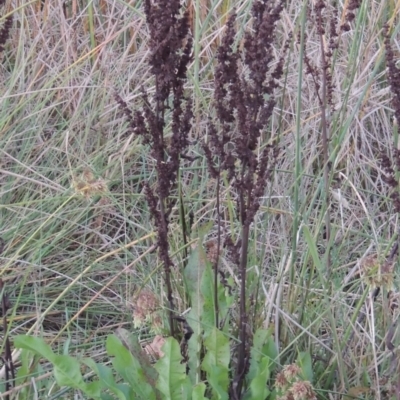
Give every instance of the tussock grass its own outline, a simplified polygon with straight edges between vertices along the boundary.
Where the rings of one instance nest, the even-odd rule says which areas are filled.
[[[154,93],[146,61],[148,35],[141,3],[106,0],[86,3],[74,0],[63,8],[60,2],[33,1],[6,8],[1,17],[12,11],[14,19],[10,37],[1,56],[0,77],[1,92],[0,125],[0,235],[7,243],[1,259],[0,276],[13,303],[9,316],[9,334],[30,333],[44,335],[55,348],[80,356],[102,356],[102,337],[120,326],[131,327],[135,295],[144,286],[158,294],[166,309],[167,305],[161,273],[162,268],[152,247],[154,239],[153,227],[143,192],[143,183],[154,177],[154,162],[139,139],[128,131],[113,94],[117,92],[133,109],[137,104],[141,86]],[[348,30],[339,34],[339,47],[334,53],[332,74],[334,111],[329,117],[330,193],[325,193],[321,136],[321,112],[312,78],[304,72],[304,47],[316,66],[322,61],[317,27],[299,0],[287,3],[278,26],[277,41],[281,46],[294,33],[271,124],[273,136],[280,149],[274,180],[269,184],[252,229],[249,250],[249,284],[260,292],[256,318],[259,324],[275,330],[282,365],[294,361],[298,350],[308,349],[313,354],[315,383],[320,398],[339,399],[352,388],[363,388],[365,398],[387,398],[393,376],[392,353],[385,348],[385,339],[392,320],[385,290],[373,301],[369,288],[357,273],[358,260],[375,252],[383,256],[390,253],[398,223],[378,161],[382,150],[391,156],[393,137],[391,98],[385,70],[383,23],[388,20],[393,29],[393,47],[398,50],[398,9],[394,1],[363,2]],[[194,115],[191,156],[201,156],[192,162],[182,161],[180,188],[187,214],[193,212],[193,240],[198,226],[216,220],[216,188],[208,173],[198,139],[207,136],[207,118],[214,113],[212,102],[215,54],[231,9],[236,7],[239,36],[250,27],[250,1],[187,1],[191,14],[195,56],[189,70],[187,89],[193,92]],[[177,309],[184,313],[187,302],[180,286],[185,254],[178,205],[171,217],[171,253],[177,268],[172,275]],[[235,199],[224,181],[221,196],[225,230],[235,234],[239,228],[234,221]],[[344,22],[348,4],[327,4],[328,15],[337,9],[339,21]],[[330,201],[331,236],[328,244],[325,238],[326,194]],[[237,272],[230,267],[229,258],[224,252],[220,264],[237,280]],[[39,398],[47,398],[46,389],[38,378]],[[370,308],[361,324],[357,320],[365,304]],[[331,254],[329,281],[327,277],[327,245]],[[398,333],[392,338],[398,354]],[[278,59],[282,50],[278,44],[274,51]],[[399,280],[395,275],[393,287],[398,288]],[[215,226],[208,236],[217,234]],[[353,270],[353,279],[345,278]]]

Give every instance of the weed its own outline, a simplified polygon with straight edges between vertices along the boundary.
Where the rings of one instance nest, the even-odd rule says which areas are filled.
[[[396,271],[398,252],[399,169],[398,138],[398,10],[394,2],[336,2],[206,1],[82,2],[29,1],[12,10],[9,2],[0,2],[1,89],[0,126],[0,234],[7,244],[0,258],[0,275],[10,301],[0,341],[3,362],[0,372],[0,397],[21,398],[211,398],[264,399],[304,397],[386,399],[398,394],[398,278]],[[301,372],[282,390],[277,390],[286,370],[295,364]]]

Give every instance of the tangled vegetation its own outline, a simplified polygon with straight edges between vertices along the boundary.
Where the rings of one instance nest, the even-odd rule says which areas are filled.
[[[343,5],[335,1],[201,0],[85,1],[55,2],[36,0],[19,5],[0,0],[0,55],[1,59],[0,158],[0,290],[2,325],[1,340],[0,399],[286,399],[400,399],[400,363],[398,322],[398,214],[400,210],[398,121],[400,117],[399,6],[391,0],[379,2],[348,1]]]

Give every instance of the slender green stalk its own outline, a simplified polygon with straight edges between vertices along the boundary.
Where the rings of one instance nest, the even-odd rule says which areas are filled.
[[[94,16],[94,0],[89,0],[88,7],[88,15],[89,31],[91,46],[92,51],[93,49],[93,53],[91,55],[92,63],[94,66],[95,60],[95,55],[96,53],[94,51],[96,47],[95,31]]]
[[[302,142],[301,135],[302,131],[301,126],[302,96],[303,74],[303,58],[305,34],[307,16],[308,0],[303,0],[302,9],[300,16],[300,49],[298,63],[297,97],[296,108],[296,132],[295,141],[296,145],[295,150],[295,159],[294,172],[295,174],[293,206],[293,213],[292,244],[292,256],[290,274],[290,282],[293,283],[294,279],[294,272],[295,268],[294,264],[297,256],[297,246],[298,238],[297,236],[301,218],[299,212],[299,190],[301,186],[302,176],[302,162],[301,158],[302,152]]]

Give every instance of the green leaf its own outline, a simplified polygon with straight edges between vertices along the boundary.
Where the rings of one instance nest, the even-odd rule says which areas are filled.
[[[201,282],[201,292],[204,300],[203,307],[203,312],[201,316],[202,326],[204,330],[204,337],[208,336],[209,331],[215,326],[215,309],[214,276],[214,272],[210,263],[207,260]],[[218,279],[217,289],[219,316],[219,320],[224,320],[228,317],[229,307],[229,296],[226,290]],[[226,327],[229,324],[225,324]]]
[[[109,335],[106,342],[107,355],[114,356],[112,363],[116,370],[127,383],[129,383],[131,388],[137,396],[141,399],[151,400],[156,398],[154,389],[152,387],[146,380],[146,378],[140,364],[115,335]]]
[[[207,337],[204,344],[207,350],[207,353],[204,359],[203,364],[203,368],[208,368],[208,366],[215,365],[223,367],[227,369],[229,368],[230,357],[229,340],[227,336],[214,326],[210,333]]]
[[[312,383],[313,381],[313,375],[312,362],[311,355],[307,352],[300,352],[298,356],[298,360],[297,362],[302,371],[303,378],[308,381]]]
[[[43,390],[44,391],[50,392],[51,391],[54,384],[54,380],[53,378],[49,379],[38,380],[37,382],[37,386],[35,387],[35,391],[39,392]],[[35,376],[41,376],[48,372],[48,370],[43,368],[40,364],[37,364],[37,367],[35,372],[34,373]],[[33,392],[32,390],[31,393]]]
[[[144,352],[139,342],[137,335],[133,334],[127,330],[122,328],[118,328],[115,333],[116,336],[132,355],[134,359],[138,361],[142,369],[147,382],[154,388],[158,375],[157,371],[155,370],[148,357]]]
[[[65,386],[82,390],[86,387],[80,370],[80,365],[78,361],[74,358],[70,356],[64,355],[55,355],[53,362],[54,371],[53,372],[57,382],[58,386]]]
[[[251,395],[252,393],[251,400],[265,400],[269,396],[270,392],[267,387],[267,385],[270,375],[270,371],[269,367],[270,363],[270,357],[265,356],[259,361],[258,370],[258,374],[251,380],[250,385]]]
[[[200,284],[205,267],[205,257],[206,257],[202,248],[202,244],[199,239],[199,241],[196,248],[192,250],[187,264],[184,270],[184,276],[187,292],[190,298],[192,311],[193,309],[196,315],[201,315],[202,312],[203,298],[200,288]]]
[[[101,390],[104,388],[102,382],[98,381],[91,381],[93,382],[86,383],[84,388],[82,391],[91,399],[101,399]]]
[[[229,367],[230,357],[229,340],[227,336],[215,327],[214,326],[210,333],[207,337],[204,343],[206,349],[206,353],[202,365],[203,370],[207,372],[207,378],[212,386],[215,393],[221,398],[222,394],[227,392],[229,381]]]
[[[311,234],[310,230],[309,229],[305,224],[302,229],[303,229],[304,234],[314,263],[318,271],[321,273],[323,272],[323,264],[320,258],[319,257],[316,241]]]
[[[203,312],[201,317],[202,325],[204,332],[204,336],[206,337],[215,325],[215,316],[214,293],[214,282],[211,265],[207,261],[205,267],[203,274],[201,282],[201,292],[203,296],[204,301],[203,306]]]
[[[155,365],[155,367],[159,374],[156,386],[163,395],[166,400],[177,400],[189,398],[189,380],[186,374],[185,365],[181,363],[181,356],[179,343],[173,338],[169,337],[166,340],[162,348],[164,355]]]
[[[279,352],[275,342],[272,335],[268,335],[267,341],[262,348],[262,354],[269,357],[271,361],[277,359],[278,357]],[[276,366],[276,363],[272,365]]]
[[[98,387],[98,383],[94,382],[90,384],[86,384],[83,379],[80,369],[80,365],[76,358],[66,355],[56,355],[51,348],[42,338],[20,335],[15,338],[14,343],[15,347],[28,350],[50,361],[53,365],[53,371],[56,381],[59,386],[64,386],[79,389],[93,397],[100,397],[100,390]]]
[[[264,400],[267,398],[270,393],[266,385],[266,381],[265,376],[264,376],[260,374],[253,379],[250,384],[251,394],[251,399],[254,400]]]
[[[214,365],[209,367],[209,371],[207,374],[207,378],[210,385],[213,391],[213,399],[216,398],[220,400],[228,400],[228,385],[226,385],[226,372],[227,372],[225,368],[218,366]]]
[[[186,318],[186,319],[193,331],[191,338],[188,344],[188,356],[189,376],[193,385],[199,382],[201,378],[200,363],[200,357],[202,345],[202,330],[201,317],[203,313],[203,306],[204,300],[201,291],[201,285],[202,277],[205,267],[204,251],[200,251],[199,247],[202,246],[200,239],[198,245],[191,253],[187,265],[184,270],[184,275],[187,292],[190,298],[191,309]]]
[[[189,377],[193,385],[197,384],[201,379],[201,359],[202,339],[202,335],[199,317],[194,310],[191,310],[186,317],[186,320],[193,330],[193,333],[188,343],[188,357]]]
[[[258,329],[255,333],[253,337],[253,344],[250,351],[251,355],[250,366],[249,372],[247,376],[248,379],[251,380],[259,373],[259,364],[261,359],[263,355],[262,350],[264,346],[267,342],[268,338],[270,335],[269,331],[264,329]]]
[[[89,358],[82,361],[91,368],[97,375],[104,386],[106,388],[116,395],[119,400],[129,400],[134,393],[130,393],[129,387],[126,385],[120,385],[115,382],[112,369],[102,364],[95,363],[92,359]]]
[[[14,347],[32,351],[35,354],[39,355],[44,358],[53,363],[55,355],[51,348],[45,341],[43,338],[35,337],[33,336],[19,335],[14,338]]]
[[[20,355],[20,359],[21,365],[18,370],[16,376],[16,386],[18,386],[25,382],[27,380],[27,376],[31,373],[30,368],[31,361],[33,356],[31,352],[29,350],[23,349]]]
[[[101,396],[101,400],[115,400],[114,397],[106,393],[102,393]]]
[[[206,388],[206,385],[202,382],[194,386],[192,394],[192,400],[208,400],[204,396]]]

